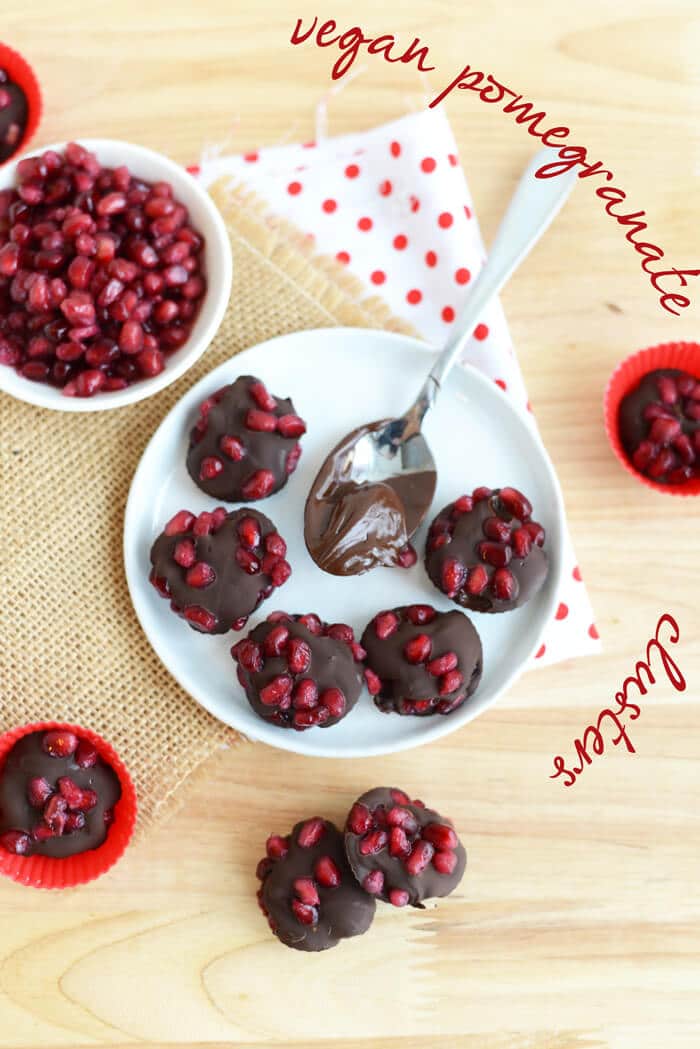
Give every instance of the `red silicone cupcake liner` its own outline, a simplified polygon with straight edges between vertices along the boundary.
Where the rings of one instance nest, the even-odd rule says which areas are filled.
[[[700,478],[694,478],[683,484],[661,484],[638,472],[632,464],[620,440],[618,421],[619,402],[633,389],[648,372],[659,369],[670,368],[688,372],[700,380],[700,344],[692,342],[676,342],[662,344],[639,351],[621,362],[610,377],[604,399],[604,412],[606,432],[613,451],[626,470],[640,482],[660,493],[689,497],[700,494]]]
[[[137,811],[136,793],[128,772],[113,748],[94,732],[65,722],[41,722],[12,730],[0,736],[0,774],[10,751],[21,738],[36,731],[67,730],[90,741],[96,748],[100,757],[114,770],[120,782],[122,794],[114,809],[114,819],[105,841],[99,848],[59,859],[41,855],[21,856],[10,853],[0,846],[0,873],[19,883],[37,888],[64,889],[87,883],[103,875],[121,858],[133,834]]]
[[[12,155],[0,163],[0,167],[4,164],[9,162],[26,150],[38,127],[41,117],[43,105],[40,86],[37,78],[32,68],[23,56],[7,45],[0,41],[0,67],[6,71],[10,79],[20,87],[24,93],[28,103],[28,118],[24,133]]]

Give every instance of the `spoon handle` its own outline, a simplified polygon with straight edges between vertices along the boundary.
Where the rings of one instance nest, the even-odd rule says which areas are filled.
[[[535,179],[535,172],[552,158],[552,149],[545,147],[533,157],[521,178],[498,230],[486,263],[473,284],[455,325],[454,333],[433,366],[413,408],[407,415],[416,414],[418,424],[434,401],[441,386],[454,363],[473,333],[474,326],[493,297],[499,292],[513,272],[548,227],[568,197],[577,178],[575,171],[545,179]]]

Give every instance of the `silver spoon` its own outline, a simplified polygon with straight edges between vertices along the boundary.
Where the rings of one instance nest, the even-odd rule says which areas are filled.
[[[545,231],[571,192],[578,174],[570,172],[548,179],[535,179],[536,170],[551,159],[551,150],[546,148],[535,155],[522,176],[498,230],[488,259],[471,288],[455,326],[453,335],[434,363],[414,402],[402,416],[367,424],[354,430],[339,442],[322,467],[311,490],[306,509],[306,538],[312,557],[326,570],[336,574],[363,571],[377,563],[391,563],[391,558],[378,562],[373,553],[369,560],[357,557],[353,568],[331,566],[310,540],[314,530],[309,524],[311,511],[342,485],[342,491],[357,494],[356,486],[388,485],[402,502],[406,538],[414,533],[430,508],[437,480],[436,464],[427,442],[421,431],[422,422],[486,307]],[[352,507],[341,502],[337,506],[336,520],[328,515],[316,529],[322,539],[325,534],[340,536],[345,547],[354,549],[373,528],[377,537],[389,533],[401,511],[395,507],[387,516],[378,512],[368,490],[367,495],[374,518],[370,526],[362,516],[367,507]],[[333,479],[328,480],[328,464],[333,462]]]

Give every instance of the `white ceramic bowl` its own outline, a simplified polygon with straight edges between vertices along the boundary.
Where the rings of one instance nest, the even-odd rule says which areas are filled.
[[[200,310],[187,342],[177,350],[167,355],[165,369],[157,376],[141,380],[123,390],[98,394],[87,398],[70,397],[63,395],[60,389],[23,378],[10,366],[0,364],[0,389],[16,398],[39,406],[62,411],[87,412],[111,409],[140,401],[165,388],[187,371],[207,349],[221,324],[230,296],[232,277],[232,258],[229,239],[223,218],[206,191],[185,169],[164,156],[142,146],[115,140],[78,138],[79,143],[96,154],[101,164],[107,167],[126,165],[135,176],[148,182],[167,181],[173,186],[175,196],[189,211],[191,225],[205,237],[204,264],[207,288]],[[16,169],[21,157],[0,169],[0,191],[16,184]],[[61,142],[34,149],[24,156],[35,156],[49,149],[63,152],[67,143]]]

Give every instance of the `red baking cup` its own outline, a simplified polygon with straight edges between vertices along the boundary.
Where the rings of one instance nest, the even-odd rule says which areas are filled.
[[[137,802],[135,790],[126,768],[113,748],[95,733],[78,726],[62,722],[41,722],[12,730],[0,736],[0,776],[10,750],[21,738],[33,732],[59,729],[70,731],[94,744],[99,755],[114,771],[119,779],[122,794],[114,809],[114,820],[108,831],[106,841],[98,848],[60,859],[41,855],[19,856],[8,852],[0,846],[0,873],[22,884],[38,888],[55,889],[69,888],[90,882],[107,872],[122,856],[133,834],[137,811]]]
[[[675,342],[662,344],[639,351],[621,362],[611,376],[605,392],[604,403],[605,426],[609,441],[618,459],[629,473],[648,487],[660,493],[683,496],[692,496],[700,494],[700,477],[692,479],[683,484],[661,484],[636,471],[620,441],[618,421],[619,405],[623,398],[634,389],[647,373],[659,369],[676,369],[688,372],[700,380],[700,344],[692,342]]]
[[[38,80],[32,68],[23,56],[7,45],[0,41],[0,67],[6,71],[10,80],[17,84],[23,91],[27,100],[28,108],[28,118],[24,133],[12,155],[0,163],[0,167],[11,160],[27,148],[37,129],[41,118],[43,105],[41,91]]]

